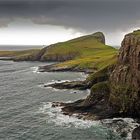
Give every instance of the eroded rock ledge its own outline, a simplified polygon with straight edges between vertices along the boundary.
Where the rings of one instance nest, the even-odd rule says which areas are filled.
[[[109,80],[110,74],[113,70],[115,66],[114,64],[112,65],[110,65],[101,70],[94,73],[88,75],[86,79],[87,80],[81,81],[70,81],[69,83],[69,81],[56,83],[45,85],[45,87],[51,87],[59,89],[72,89],[83,90],[90,89],[94,84],[105,81]]]

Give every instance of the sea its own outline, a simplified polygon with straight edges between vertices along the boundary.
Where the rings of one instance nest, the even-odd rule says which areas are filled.
[[[117,131],[118,127],[114,126],[109,127],[105,124],[109,123],[113,121],[113,119],[101,121],[96,121],[84,120],[76,118],[75,115],[71,116],[64,115],[61,111],[60,107],[53,108],[51,103],[57,101],[64,102],[72,102],[79,99],[84,98],[89,95],[90,91],[86,90],[78,91],[80,90],[59,90],[52,88],[44,87],[44,85],[51,82],[64,81],[83,80],[87,77],[84,73],[72,72],[44,72],[42,73],[38,71],[38,66],[48,65],[52,63],[32,62],[22,62],[4,61],[0,61],[0,140],[123,140]],[[134,120],[130,118],[121,119],[126,122],[128,126],[123,128],[128,130],[128,134],[135,126]],[[12,45],[12,50],[17,50],[16,45],[15,49]],[[130,138],[131,132],[125,140]],[[10,48],[3,48],[3,50],[7,50]],[[22,50],[23,49],[27,48],[22,46]],[[34,46],[30,47],[34,49]]]

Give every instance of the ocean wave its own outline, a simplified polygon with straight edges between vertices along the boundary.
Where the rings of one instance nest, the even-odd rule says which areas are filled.
[[[39,67],[31,67],[32,72],[35,73],[41,73],[39,71]]]
[[[47,83],[43,85],[48,86],[52,84],[61,83],[68,82],[72,82],[69,80],[52,80],[51,82],[47,82]]]

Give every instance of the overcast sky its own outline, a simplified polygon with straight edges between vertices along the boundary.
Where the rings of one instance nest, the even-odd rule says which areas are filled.
[[[112,45],[120,45],[122,39],[125,34],[136,29],[140,28],[140,0],[0,0],[0,44],[27,44],[46,45],[60,41],[62,41],[77,37],[83,35],[93,33],[97,31],[102,31],[106,36],[107,44]]]

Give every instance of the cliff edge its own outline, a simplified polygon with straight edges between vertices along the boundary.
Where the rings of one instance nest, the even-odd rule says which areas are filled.
[[[110,77],[110,88],[111,90],[110,95],[110,99],[109,99],[112,106],[114,106],[118,111],[123,113],[127,115],[138,116],[140,116],[140,30],[136,30],[138,31],[134,31],[133,33],[127,34],[122,42],[122,47],[120,48],[117,65],[116,66]]]

